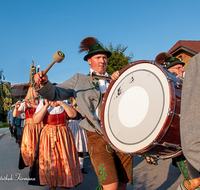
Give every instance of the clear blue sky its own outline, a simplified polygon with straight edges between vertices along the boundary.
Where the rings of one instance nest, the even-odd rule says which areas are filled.
[[[93,36],[106,46],[112,41],[113,46],[120,44],[128,47],[125,53],[129,55],[131,51],[134,54],[133,61],[140,60],[154,60],[155,56],[161,52],[167,52],[178,40],[200,40],[200,0],[155,0],[126,0],[122,1],[116,0],[52,0],[1,0],[0,5],[0,69],[3,69],[6,80],[14,84],[24,83],[29,82],[29,71],[33,58],[36,66],[40,65],[41,70],[45,70],[50,65],[53,60],[52,56],[58,49],[65,53],[65,60],[61,63],[57,63],[49,70],[48,75],[51,82],[61,83],[73,76],[75,72],[86,74],[89,72],[89,64],[83,60],[84,53],[78,54],[78,48],[81,40],[86,37]]]

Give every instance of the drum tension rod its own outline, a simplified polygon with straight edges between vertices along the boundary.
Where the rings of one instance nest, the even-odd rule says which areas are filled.
[[[182,148],[180,146],[165,142],[162,144],[158,143],[157,141],[153,140],[152,144],[151,142],[150,145],[157,146],[158,145],[159,146],[163,146],[167,148],[174,148],[178,150],[181,150]]]
[[[181,150],[182,148],[180,146],[173,144],[165,142],[164,141],[163,146],[164,146],[168,148],[170,148],[168,147],[174,148],[178,150]]]
[[[179,118],[181,115],[182,114],[178,114],[171,110],[173,109],[169,108],[168,111],[167,115],[169,116],[174,115],[178,116]]]
[[[176,83],[177,84],[177,88],[182,88],[182,83],[181,83],[174,81],[171,77],[170,79],[167,75],[166,79],[167,77],[168,82],[171,81]]]

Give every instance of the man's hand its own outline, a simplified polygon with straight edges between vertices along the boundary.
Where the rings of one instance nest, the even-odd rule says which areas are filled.
[[[56,101],[58,105],[60,105],[64,103],[63,101],[58,100]]]
[[[48,76],[45,74],[43,77],[43,71],[40,71],[34,75],[34,79],[36,83],[41,85],[42,87],[48,80]]]
[[[111,76],[112,81],[113,80],[117,80],[119,77],[119,73],[120,75],[119,71],[115,71]]]

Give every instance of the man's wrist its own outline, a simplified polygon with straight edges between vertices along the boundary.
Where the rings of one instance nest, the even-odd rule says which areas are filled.
[[[48,81],[44,82],[46,83],[42,83],[38,84],[40,83],[35,83],[34,87],[36,91],[37,90],[38,90],[44,86]]]

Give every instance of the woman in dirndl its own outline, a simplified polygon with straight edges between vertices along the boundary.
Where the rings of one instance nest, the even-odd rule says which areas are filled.
[[[77,112],[77,114],[76,118],[70,120],[69,124],[68,125],[71,130],[74,137],[76,148],[78,153],[79,159],[80,164],[82,173],[87,174],[87,172],[84,168],[83,166],[84,162],[84,157],[85,157],[89,155],[88,152],[87,140],[86,131],[82,128],[79,125],[79,124],[83,118],[82,117],[79,110],[78,109],[76,102],[76,100],[72,97],[70,97],[70,104]]]
[[[25,126],[24,126],[22,138],[21,149],[21,155],[24,163],[22,164],[19,160],[19,169],[23,169],[26,166],[32,167],[33,162],[39,134],[42,127],[42,124],[34,124],[33,120],[33,116],[39,103],[39,98],[38,94],[34,89],[33,87],[29,87],[27,94],[25,98],[21,104],[17,104],[13,112],[13,116],[15,117],[22,113],[23,111],[25,112],[26,122]]]
[[[68,105],[62,101],[51,102],[45,99],[41,101],[37,109],[33,118],[35,123],[39,123],[43,121],[44,126],[41,132],[39,142],[39,181],[40,185],[49,185],[51,190],[55,190],[57,186],[61,189],[72,188],[78,185],[83,181],[77,152],[75,145],[73,136],[71,131],[68,126],[68,117],[72,118],[76,116],[76,110],[72,108]]]

